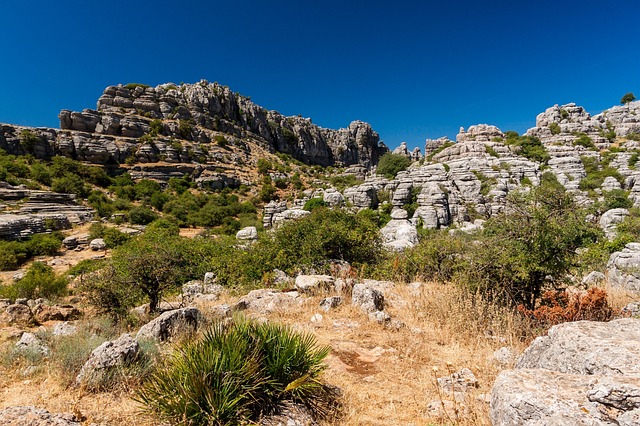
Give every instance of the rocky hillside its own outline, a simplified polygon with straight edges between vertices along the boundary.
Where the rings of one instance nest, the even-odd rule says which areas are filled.
[[[155,178],[165,178],[181,163],[183,168],[175,173],[181,176],[186,172],[197,178],[204,171],[214,172],[219,168],[236,168],[253,163],[262,151],[286,153],[305,163],[326,166],[362,165],[368,168],[376,164],[379,157],[388,150],[368,123],[353,121],[348,128],[336,130],[324,129],[299,116],[289,117],[259,106],[225,86],[204,81],[194,84],[164,84],[156,87],[134,84],[107,87],[98,101],[96,110],[86,109],[81,112],[63,110],[59,116],[62,130],[4,125],[0,126],[0,148],[11,154],[31,154],[38,158],[48,158],[57,154],[96,164],[155,164]],[[236,178],[231,170],[227,170],[225,184],[233,183]],[[164,170],[161,163],[172,165]]]

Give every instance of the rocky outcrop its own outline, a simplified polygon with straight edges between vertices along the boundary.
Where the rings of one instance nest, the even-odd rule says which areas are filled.
[[[634,291],[640,291],[640,243],[628,243],[622,251],[613,253],[610,257],[607,266],[608,279],[611,286],[618,287]]]
[[[16,406],[12,407],[8,407],[0,411],[0,424],[6,426],[81,426],[82,423],[75,418],[72,414],[53,414],[46,410],[30,406]]]
[[[539,368],[566,373],[593,375],[598,374],[606,375],[617,374],[640,374],[640,365],[635,361],[640,355],[640,320],[628,319],[620,319],[609,322],[600,322],[582,321],[565,323],[552,327],[549,331],[547,336],[538,337],[526,350],[516,364],[516,368]]]
[[[82,368],[76,379],[77,384],[90,387],[100,387],[106,379],[107,380],[114,369],[128,365],[134,362],[138,357],[140,348],[138,342],[130,337],[128,334],[123,334],[117,340],[105,342],[93,350],[89,358]]]
[[[323,129],[311,123],[311,119],[294,116],[286,117],[275,111],[268,111],[226,87],[204,81],[194,84],[184,84],[177,86],[170,83],[151,88],[140,85],[114,86],[107,87],[98,101],[97,110],[85,110],[81,112],[62,111],[59,116],[62,130],[92,134],[104,141],[116,138],[140,138],[154,132],[158,140],[163,137],[206,143],[213,141],[216,134],[221,133],[241,137],[248,134],[267,148],[289,154],[304,162],[326,166],[339,164],[344,165],[359,164],[369,167],[377,163],[377,159],[388,150],[380,143],[378,134],[366,123],[354,120],[347,128],[336,130]],[[147,149],[153,155],[153,147],[148,145]],[[74,141],[72,150],[77,151],[77,145]],[[138,156],[148,155],[139,151]],[[157,149],[161,153],[167,150]]]
[[[50,230],[68,229],[74,224],[79,224],[87,222],[93,219],[94,213],[93,209],[76,204],[75,195],[43,191],[28,190],[21,187],[15,187],[5,183],[0,188],[0,200],[13,208],[0,216],[0,239],[14,240]]]
[[[486,142],[503,140],[505,136],[503,132],[495,126],[485,124],[471,125],[466,132],[462,126],[456,138],[456,142],[465,142],[469,141]]]
[[[626,318],[605,323],[586,321],[564,323],[551,328],[547,336],[539,337],[533,342],[516,363],[516,369],[503,371],[497,378],[492,391],[490,414],[493,425],[562,425],[566,424],[587,425],[633,425],[637,423],[640,406],[640,367],[637,362],[640,351],[640,320]]]
[[[388,248],[394,250],[403,250],[414,246],[418,241],[418,236],[416,228],[414,224],[408,220],[408,213],[402,209],[397,209],[391,212],[391,221],[380,230],[383,240],[383,245]]]
[[[599,226],[604,232],[606,236],[609,240],[613,240],[616,236],[617,224],[621,223],[629,214],[628,209],[622,208],[618,208],[614,209],[611,209],[605,212],[601,217],[599,221]]]
[[[161,314],[161,315],[145,325],[139,330],[136,336],[136,340],[151,340],[166,341],[185,334],[194,333],[204,320],[204,317],[197,308],[191,307],[168,311]]]

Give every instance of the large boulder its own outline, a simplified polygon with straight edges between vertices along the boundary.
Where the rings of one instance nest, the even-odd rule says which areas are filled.
[[[624,420],[632,416],[634,409],[640,408],[640,376],[586,376],[536,369],[523,369],[519,370],[504,370],[497,378],[492,392],[490,414],[493,426],[512,426],[516,425],[529,426],[593,425],[638,425],[638,423]]]
[[[493,426],[522,425],[533,426],[558,425],[637,425],[640,418],[640,365],[637,361],[640,354],[640,320],[628,318],[611,321],[607,323],[586,321],[564,323],[551,328],[546,336],[537,338],[525,351],[516,364],[516,369],[504,371],[499,375],[492,390],[490,414]]]
[[[636,291],[640,291],[640,243],[628,243],[622,251],[613,253],[610,257],[607,266],[609,282],[612,287],[618,287],[629,290]]]
[[[605,212],[601,217],[599,221],[599,226],[604,230],[605,234],[609,240],[613,240],[616,236],[616,232],[617,224],[621,223],[629,214],[628,210],[624,208],[617,208],[615,209],[611,209]]]
[[[28,305],[16,303],[10,305],[6,307],[2,313],[0,313],[0,324],[21,325],[25,326],[32,325],[35,320],[32,312]]]
[[[334,288],[334,278],[328,275],[298,275],[295,280],[295,288],[302,293],[309,294],[313,294],[326,293]]]
[[[178,309],[165,312],[142,327],[138,332],[136,336],[136,340],[153,339],[161,341],[165,341],[186,333],[193,333],[203,321],[204,317],[197,308],[191,307]]]
[[[81,426],[81,422],[77,420],[72,414],[53,414],[46,410],[37,408],[32,406],[14,406],[0,410],[0,425],[7,426]]]
[[[100,386],[110,375],[116,369],[131,364],[138,358],[140,347],[137,341],[127,334],[123,334],[117,340],[105,342],[92,351],[88,359],[77,376],[75,381],[79,385],[84,385],[90,387]]]
[[[607,322],[580,321],[563,323],[552,327],[549,331],[547,336],[538,337],[525,351],[516,364],[516,368],[538,368],[573,374],[605,374],[609,375],[640,374],[640,365],[637,361],[640,357],[640,320],[626,318]]]

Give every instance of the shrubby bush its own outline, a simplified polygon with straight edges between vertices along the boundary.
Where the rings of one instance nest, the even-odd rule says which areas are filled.
[[[231,425],[256,422],[261,416],[274,413],[283,402],[290,401],[308,406],[318,417],[326,417],[337,409],[336,393],[320,381],[320,376],[325,368],[323,361],[329,352],[329,348],[318,346],[313,335],[294,332],[291,328],[271,323],[261,323],[237,317],[230,325],[216,321],[200,340],[185,343],[153,373],[137,392],[137,400],[146,406],[149,411],[170,422],[195,425]]]
[[[58,276],[54,273],[53,268],[41,262],[33,262],[28,269],[24,277],[12,284],[4,286],[0,286],[0,297],[14,300],[18,298],[36,299],[41,298],[54,299],[66,295],[67,291],[67,282],[64,277]]]
[[[24,240],[16,241],[4,241],[0,240],[0,270],[11,270],[15,269],[28,260],[36,256],[53,255],[57,253],[60,248],[63,237],[58,231],[51,234],[36,234]]]
[[[411,165],[411,160],[403,155],[387,152],[379,159],[377,167],[377,173],[384,176],[389,179],[394,179],[398,172],[405,170]]]

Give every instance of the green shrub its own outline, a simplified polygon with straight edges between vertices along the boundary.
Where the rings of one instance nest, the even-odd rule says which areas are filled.
[[[158,215],[149,208],[145,206],[139,206],[131,209],[128,214],[129,220],[132,224],[144,225],[148,224],[152,222],[158,218]]]
[[[597,148],[594,143],[592,139],[590,137],[583,133],[582,132],[574,142],[574,145],[578,145],[593,150],[597,150]]]
[[[520,136],[515,132],[507,130],[505,144],[520,147],[519,154],[520,155],[530,160],[546,164],[550,158],[550,157],[546,149],[542,143],[538,138],[529,136]]]
[[[84,180],[80,177],[74,174],[68,174],[63,177],[52,179],[51,190],[55,192],[74,194],[81,198],[86,198],[89,194],[89,188],[85,185]]]
[[[637,98],[635,96],[632,92],[628,92],[622,97],[620,103],[624,105],[633,101]]]
[[[561,129],[558,123],[553,122],[551,123],[550,123],[548,127],[553,135],[556,135],[561,133]]]
[[[317,208],[324,207],[328,206],[327,205],[323,200],[324,199],[320,198],[315,197],[308,200],[303,207],[304,210],[308,211],[312,211]]]
[[[267,160],[263,158],[259,158],[257,161],[257,170],[259,174],[265,175],[269,173],[269,172],[272,168],[272,164]]]
[[[0,286],[0,297],[10,298],[14,300],[18,298],[36,299],[41,298],[54,299],[66,295],[67,291],[67,282],[65,278],[57,276],[51,267],[41,262],[33,262],[28,269],[24,277],[11,285],[5,286]]]
[[[411,160],[403,155],[387,152],[380,158],[377,167],[377,173],[384,176],[389,179],[395,178],[398,172],[405,170],[411,165]]]
[[[633,206],[633,202],[628,198],[629,192],[621,189],[615,189],[610,191],[603,191],[604,202],[603,209],[605,211],[612,209],[619,208],[630,208]]]
[[[230,326],[220,322],[215,322],[199,341],[185,343],[151,376],[137,392],[136,400],[145,405],[149,411],[172,423],[195,425],[232,425],[257,421],[261,415],[273,413],[283,402],[288,401],[304,404],[320,417],[329,415],[336,406],[336,394],[320,382],[320,376],[325,368],[323,361],[329,352],[329,347],[319,347],[313,335],[296,333],[290,327],[236,318]]]

